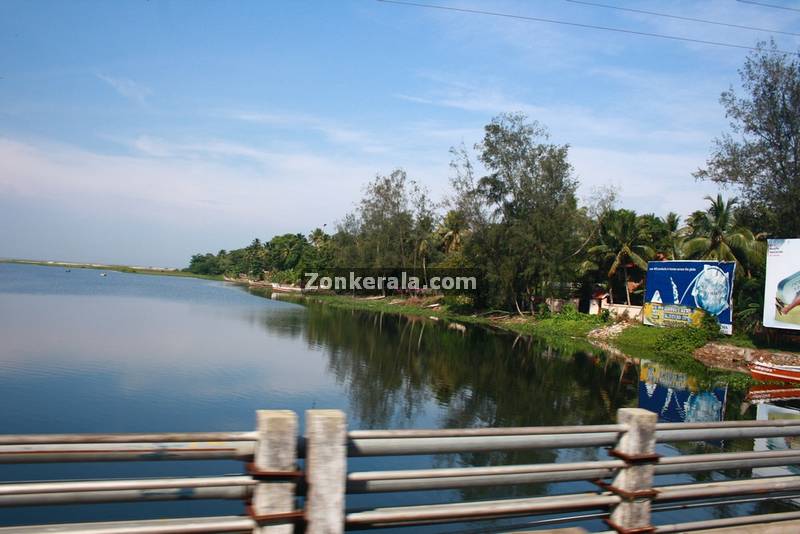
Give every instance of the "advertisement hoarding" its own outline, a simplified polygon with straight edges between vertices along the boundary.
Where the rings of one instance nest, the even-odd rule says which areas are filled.
[[[768,243],[763,323],[766,327],[800,330],[800,239],[769,239]]]
[[[648,263],[643,315],[645,324],[662,327],[695,325],[700,323],[704,313],[711,314],[717,318],[722,333],[732,335],[732,300],[735,263],[731,262],[675,260],[677,261],[652,261]]]

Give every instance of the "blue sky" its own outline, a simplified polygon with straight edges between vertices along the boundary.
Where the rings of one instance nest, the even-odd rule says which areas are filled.
[[[549,127],[554,142],[569,143],[582,198],[589,198],[594,187],[608,185],[617,189],[621,206],[662,215],[671,210],[684,215],[705,205],[704,195],[717,192],[714,185],[695,182],[691,174],[707,157],[712,142],[728,125],[718,101],[720,92],[734,83],[747,51],[511,19],[394,5],[371,0],[333,1],[178,1],[54,2],[4,0],[0,5],[0,256],[183,266],[193,252],[236,247],[283,232],[303,232],[335,222],[352,209],[368,179],[400,166],[438,197],[448,190],[449,146],[479,142],[483,125],[500,112],[522,111]],[[749,45],[770,37],[769,33],[707,25],[579,5],[562,0],[430,1],[442,5],[482,9]],[[800,33],[800,13],[729,1],[606,1],[610,4]],[[797,50],[797,36],[774,35],[780,49]]]

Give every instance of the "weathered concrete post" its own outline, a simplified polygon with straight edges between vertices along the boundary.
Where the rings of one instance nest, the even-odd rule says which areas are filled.
[[[610,489],[622,497],[623,501],[612,510],[609,525],[618,530],[631,529],[642,529],[638,532],[646,532],[651,526],[651,500],[654,495],[653,487],[654,464],[659,457],[655,452],[655,428],[658,416],[654,413],[640,408],[623,408],[618,410],[617,417],[619,424],[627,425],[630,429],[621,436],[612,454],[626,461],[626,467],[620,470],[614,480]]]
[[[252,512],[255,517],[276,514],[290,513],[294,511],[295,488],[296,484],[290,476],[282,479],[279,475],[283,473],[290,474],[296,472],[297,440],[298,427],[296,413],[288,410],[257,410],[257,423],[258,441],[256,447],[253,467],[254,476],[259,477],[258,473],[275,473],[271,480],[269,476],[255,486],[252,501]],[[258,526],[253,529],[254,534],[290,534],[294,532],[294,524],[291,518],[280,523],[275,521],[260,521]]]
[[[347,470],[347,430],[345,413],[338,410],[307,410],[306,415],[306,479],[307,483],[306,518],[307,534],[335,534],[344,532],[345,485]]]

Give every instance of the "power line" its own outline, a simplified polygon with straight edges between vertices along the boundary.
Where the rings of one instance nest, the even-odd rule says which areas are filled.
[[[676,36],[619,28],[587,24],[568,21],[496,12],[465,8],[461,8],[399,0],[377,0],[381,2],[412,7],[417,7],[463,13],[484,15],[530,21],[607,31],[679,41],[748,50],[761,50],[756,47],[744,45]],[[781,53],[794,54],[795,52],[776,50]]]
[[[785,31],[748,26],[704,19],[683,16],[624,7],[604,4],[580,0],[565,0],[567,2],[589,6],[616,10],[649,15],[666,18],[707,24],[734,28],[750,30],[795,36],[800,36],[800,33],[789,32]]]
[[[776,9],[786,10],[791,11],[800,12],[800,9],[786,6],[771,4],[764,3],[750,0],[736,0],[741,3],[756,5]]]

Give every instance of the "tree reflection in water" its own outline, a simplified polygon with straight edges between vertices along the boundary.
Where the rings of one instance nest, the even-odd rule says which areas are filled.
[[[306,308],[269,315],[264,324],[273,332],[290,337],[302,337],[310,346],[325,351],[329,369],[349,398],[348,420],[350,428],[468,427],[603,424],[615,422],[617,408],[639,406],[638,383],[642,369],[639,360],[623,358],[568,340],[558,348],[540,339],[516,336],[471,325],[464,330],[449,328],[446,323],[429,319],[340,309],[311,303]],[[509,451],[451,454],[422,457],[359,459],[356,470],[401,468],[483,466],[606,459],[606,452],[596,448],[576,449]],[[447,491],[347,497],[349,505],[364,506],[411,504],[528,496],[596,489],[586,482],[502,486]],[[722,443],[684,443],[661,447],[669,454],[752,450],[752,440],[739,440]],[[659,483],[683,483],[752,476],[749,468],[714,474],[669,475]],[[752,418],[752,410],[738,411],[745,392],[728,390],[726,419]],[[695,517],[719,517],[742,512],[738,505],[716,507],[710,512],[697,511]],[[761,511],[786,509],[785,505],[766,503],[754,506]],[[677,374],[662,364],[662,372]]]

